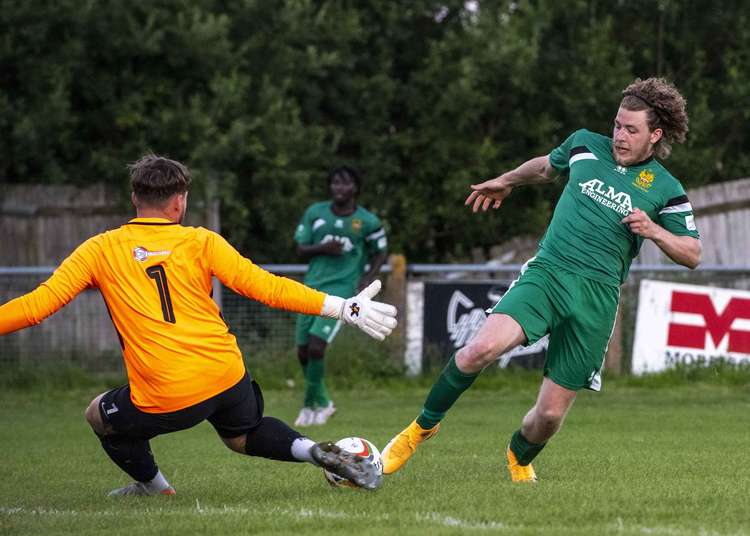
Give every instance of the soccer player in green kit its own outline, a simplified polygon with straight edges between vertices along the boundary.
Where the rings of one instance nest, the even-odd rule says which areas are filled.
[[[683,143],[689,126],[683,98],[673,85],[658,77],[645,80],[637,79],[626,88],[614,121],[612,138],[581,129],[575,132],[548,155],[536,157],[492,180],[475,185],[465,202],[475,211],[499,208],[516,186],[552,181],[559,174],[568,174],[567,182],[536,256],[526,264],[519,277],[493,309],[475,337],[453,355],[432,388],[418,417],[386,446],[383,452],[384,474],[399,471],[421,443],[435,435],[446,412],[486,366],[502,354],[520,344],[532,344],[548,333],[550,337],[543,381],[535,404],[524,417],[520,428],[513,433],[504,456],[513,482],[536,482],[536,473],[530,463],[560,427],[579,390],[585,388],[599,392],[604,356],[614,324],[619,298],[619,289],[644,239],[650,239],[674,262],[695,269],[701,258],[701,246],[691,207],[682,185],[654,158],[667,159],[672,143]]]
[[[295,234],[298,254],[310,260],[304,283],[308,286],[327,293],[335,292],[337,296],[350,297],[373,281],[386,259],[387,239],[380,220],[373,214],[357,204],[356,199],[361,187],[361,177],[353,167],[343,166],[332,170],[327,178],[332,200],[312,204],[304,214]],[[304,405],[295,421],[295,426],[323,425],[335,413],[336,408],[328,393],[324,380],[325,363],[324,358],[326,347],[335,338],[341,323],[313,316],[299,315],[296,326],[296,343],[298,347],[298,357],[304,371],[305,381]],[[363,271],[369,262],[369,270]]]

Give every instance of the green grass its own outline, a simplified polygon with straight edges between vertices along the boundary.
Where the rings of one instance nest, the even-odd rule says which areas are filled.
[[[624,379],[609,383],[603,393],[581,393],[563,429],[536,462],[538,485],[514,485],[507,480],[500,453],[535,397],[537,380],[527,373],[506,384],[491,376],[480,379],[476,389],[469,390],[449,415],[439,436],[423,446],[402,472],[387,478],[383,487],[375,492],[328,488],[320,470],[307,465],[272,462],[244,457],[227,451],[206,423],[188,431],[157,438],[151,444],[161,468],[179,492],[176,497],[109,499],[105,492],[129,481],[106,457],[81,414],[98,389],[5,391],[0,396],[0,534],[365,534],[582,534],[729,535],[750,534],[750,398],[747,385],[681,384],[673,379],[658,388],[629,385]],[[339,413],[328,426],[309,430],[314,439],[336,439],[349,435],[363,435],[380,447],[415,416],[427,391],[421,381],[385,389],[334,390]],[[299,389],[278,389],[265,391],[267,413],[291,422],[298,408]]]

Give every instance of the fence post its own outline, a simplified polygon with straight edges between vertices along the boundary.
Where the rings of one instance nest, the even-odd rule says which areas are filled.
[[[221,233],[220,212],[220,200],[218,196],[218,184],[214,172],[209,172],[205,185],[205,194],[206,198],[205,211],[206,227],[211,230],[219,234]],[[212,297],[221,311],[223,307],[223,288],[221,283],[216,277],[212,277]]]
[[[406,317],[405,319],[406,307],[406,257],[402,254],[390,254],[388,260],[391,270],[388,278],[384,295],[384,301],[393,305],[398,309],[398,325],[390,337],[391,343],[394,348],[393,352],[394,358],[400,360],[403,354],[405,341],[404,340]]]

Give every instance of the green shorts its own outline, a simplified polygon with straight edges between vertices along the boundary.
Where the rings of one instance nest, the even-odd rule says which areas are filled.
[[[317,337],[330,344],[337,334],[341,326],[341,322],[335,319],[311,315],[298,314],[296,322],[295,335],[295,341],[298,346],[307,346],[310,335]]]
[[[341,327],[341,323],[335,319],[321,317],[313,315],[309,315],[299,314],[296,319],[295,334],[295,341],[298,346],[307,346],[310,335],[320,338],[329,344],[334,340]],[[355,293],[355,287],[351,284],[344,282],[335,283],[319,286],[309,282],[304,283],[320,291],[330,295],[346,298],[353,296]]]
[[[619,287],[592,280],[545,261],[532,259],[506,293],[490,312],[507,314],[519,323],[527,338],[527,344],[533,344],[548,333],[550,337],[544,369],[544,375],[557,384],[571,390],[586,388],[596,391],[601,390],[601,375],[605,354],[613,329],[619,301]]]

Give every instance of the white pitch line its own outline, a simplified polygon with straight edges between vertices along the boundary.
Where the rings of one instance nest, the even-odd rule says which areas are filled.
[[[367,512],[349,512],[318,509],[295,509],[281,508],[259,509],[224,505],[220,507],[207,506],[203,505],[196,499],[195,507],[188,510],[180,509],[165,509],[161,507],[154,509],[147,509],[149,514],[164,515],[175,515],[184,516],[187,512],[203,516],[213,516],[230,514],[247,515],[262,515],[276,517],[283,516],[301,519],[330,519],[361,520],[371,522],[382,522],[390,520],[391,516],[387,514],[374,514]],[[34,515],[76,517],[118,516],[129,515],[141,517],[144,511],[124,511],[102,510],[88,512],[84,511],[51,509],[40,507],[31,508],[17,507],[0,507],[0,514],[11,515]],[[512,528],[500,522],[470,521],[459,519],[434,512],[427,513],[416,513],[414,519],[418,522],[467,529],[488,529],[495,530]]]
[[[458,519],[450,516],[447,516],[434,512],[426,514],[416,514],[417,521],[430,522],[448,527],[454,527],[464,529],[493,530],[518,530],[519,527],[512,527],[502,522],[490,521],[470,521]]]
[[[361,520],[371,522],[386,522],[394,518],[388,514],[374,514],[367,512],[348,512],[319,509],[307,509],[271,508],[261,509],[248,507],[223,505],[219,507],[201,505],[197,498],[195,508],[145,508],[146,513],[160,516],[171,515],[184,516],[188,514],[203,516],[221,516],[229,514],[270,516],[275,517],[283,516],[299,519],[328,519]],[[508,532],[512,533],[528,527],[521,525],[510,525],[500,521],[478,521],[462,519],[436,512],[421,513],[416,511],[413,518],[416,523],[435,525],[466,530],[486,530]],[[728,533],[724,533],[702,528],[687,530],[683,528],[635,525],[626,525],[620,517],[615,522],[609,525],[609,532],[663,536],[748,536],[748,532],[742,530]],[[142,518],[145,511],[98,510],[94,511],[62,510],[44,507],[0,507],[0,515],[11,516],[43,516],[76,517],[132,516]],[[542,533],[548,532],[555,534],[562,528],[551,526],[538,529]]]

